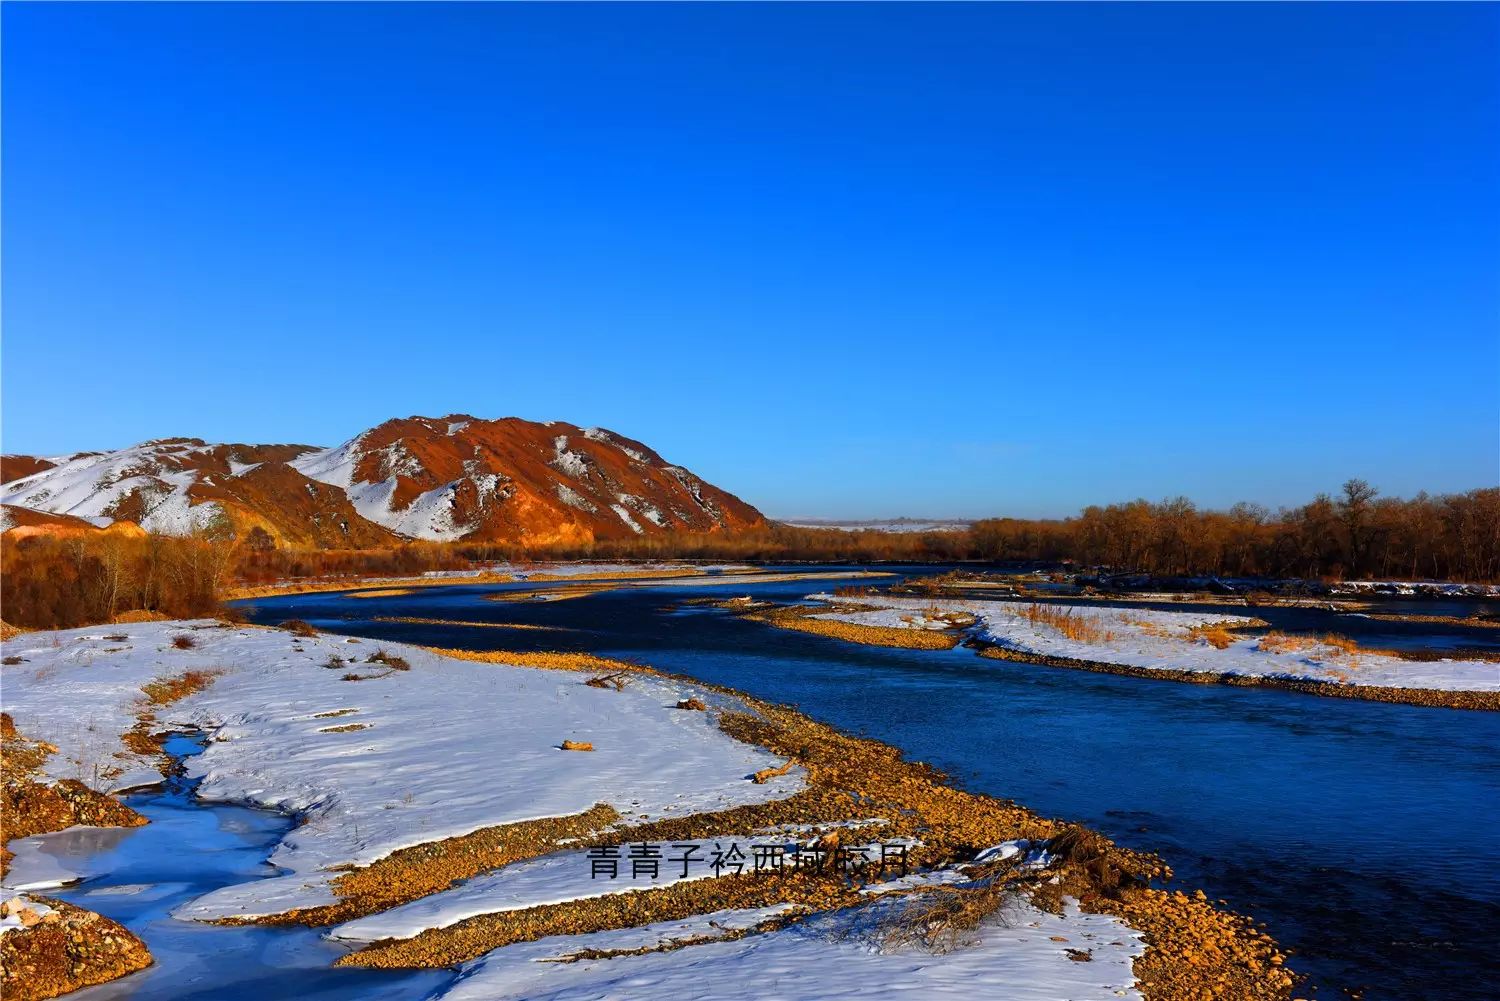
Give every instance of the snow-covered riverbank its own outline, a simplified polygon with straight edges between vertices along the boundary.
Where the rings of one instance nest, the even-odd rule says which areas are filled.
[[[300,817],[269,856],[282,874],[235,884],[186,902],[173,912],[181,920],[257,917],[334,904],[340,874],[401,851],[495,827],[583,814],[606,803],[622,825],[664,821],[784,799],[807,787],[801,767],[762,784],[750,777],[786,760],[720,730],[713,713],[679,710],[678,701],[692,695],[714,707],[741,708],[731,696],[666,678],[637,673],[622,690],[584,685],[591,672],[520,667],[454,658],[413,647],[203,621],[134,624],[22,635],[4,644],[3,707],[19,731],[57,746],[40,773],[46,779],[74,778],[113,791],[160,781],[159,757],[127,749],[124,738],[151,712],[151,731],[192,728],[207,735],[209,747],[184,761],[202,799],[265,807]],[[914,998],[979,984],[1014,998],[1137,997],[1131,962],[1144,951],[1141,935],[1109,915],[1043,912],[1020,900],[978,929],[970,946],[945,955],[891,946],[875,911],[863,906],[813,914],[804,921],[739,937],[744,930],[789,911],[780,905],[509,944],[468,963],[451,997],[621,997],[676,999],[697,982],[697,996],[741,997],[772,975],[782,997],[823,998],[855,993]],[[342,939],[409,936],[473,916],[635,891],[626,881],[604,888],[589,875],[584,851],[566,849],[484,872],[454,887],[348,923],[332,932]],[[55,883],[69,876],[33,844],[17,858],[12,884]],[[152,704],[143,693],[154,683],[198,672],[213,675],[206,687],[166,704]],[[624,952],[564,963],[543,962],[587,949]],[[718,940],[648,953],[640,949],[705,936]],[[592,753],[561,750],[564,740],[593,744]]]
[[[935,608],[975,616],[974,636],[1005,650],[1046,657],[1113,664],[1150,671],[1184,671],[1255,678],[1300,680],[1361,686],[1471,692],[1500,692],[1500,662],[1457,658],[1414,661],[1378,651],[1352,649],[1311,636],[1264,638],[1234,631],[1257,624],[1253,618],[1210,612],[1035,605],[1019,602],[910,598],[876,595],[857,598],[859,604],[877,606],[872,611],[828,612],[817,617],[866,625],[901,628],[943,628],[946,624],[927,615]],[[813,598],[835,602],[833,595],[818,594]]]

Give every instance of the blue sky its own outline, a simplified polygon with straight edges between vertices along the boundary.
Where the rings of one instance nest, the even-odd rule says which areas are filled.
[[[1427,5],[713,5],[5,5],[3,449],[47,453],[119,446],[158,436],[332,444],[391,416],[456,412],[570,421],[620,430],[779,516],[1058,515],[1092,502],[1186,494],[1203,504],[1299,502],[1356,474],[1397,495],[1500,483],[1500,7]]]

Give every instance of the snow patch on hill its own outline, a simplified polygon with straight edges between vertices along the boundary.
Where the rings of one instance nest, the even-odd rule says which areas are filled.
[[[215,504],[192,505],[187,492],[197,478],[193,472],[180,469],[182,462],[210,452],[210,446],[148,443],[110,453],[83,453],[49,458],[54,467],[8,483],[0,491],[0,502],[84,519],[103,528],[117,518],[133,494],[140,500],[140,524],[145,530],[185,535],[209,523],[222,512]]]

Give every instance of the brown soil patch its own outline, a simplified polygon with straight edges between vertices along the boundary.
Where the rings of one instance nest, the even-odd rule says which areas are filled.
[[[956,647],[962,638],[954,631],[878,626],[812,617],[830,612],[865,610],[864,606],[794,606],[769,609],[727,602],[721,606],[746,618],[786,629],[810,633],[867,645],[932,650],[946,650]]]
[[[151,965],[152,959],[144,943],[125,928],[103,916],[52,898],[34,897],[54,911],[29,928],[13,929],[0,937],[0,993],[9,1001],[35,1001],[55,997],[87,986],[108,982]]]
[[[173,703],[204,689],[223,672],[215,670],[190,670],[180,675],[155,679],[143,686],[142,690],[149,702],[154,705],[163,706]]]

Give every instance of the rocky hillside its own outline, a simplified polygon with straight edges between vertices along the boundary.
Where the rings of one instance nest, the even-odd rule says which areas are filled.
[[[0,503],[102,525],[124,520],[154,531],[180,535],[224,519],[241,535],[259,528],[281,544],[368,548],[406,539],[568,543],[677,530],[697,532],[740,529],[764,523],[758,510],[668,461],[644,444],[602,429],[517,419],[481,420],[461,414],[440,418],[415,417],[388,421],[338,446],[209,444],[197,439],[162,439],[115,451],[47,457],[8,455],[0,459]]]

